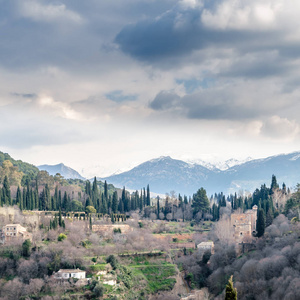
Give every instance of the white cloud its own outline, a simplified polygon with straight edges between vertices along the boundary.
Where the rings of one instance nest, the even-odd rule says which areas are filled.
[[[300,128],[298,123],[294,120],[289,120],[286,118],[282,118],[276,115],[275,115],[266,120],[261,128],[261,133],[267,137],[277,140],[293,140],[300,137],[299,136]]]
[[[82,116],[78,112],[74,110],[67,104],[62,102],[56,101],[52,98],[46,95],[42,95],[38,98],[38,102],[41,107],[46,109],[47,110],[52,110],[56,115],[67,119],[80,121],[81,119],[82,121]]]
[[[261,1],[257,0],[225,0],[220,3],[215,10],[208,9],[204,9],[202,15],[202,21],[207,27],[225,30],[225,29],[244,30],[244,29],[251,30],[263,30],[277,27],[278,25],[277,21],[285,10],[285,6],[300,5],[294,1],[289,1],[289,3],[278,0]]]
[[[35,21],[44,22],[69,21],[75,23],[80,23],[83,21],[81,16],[77,13],[71,10],[67,9],[66,4],[51,4],[45,5],[41,4],[41,1],[31,0],[22,0],[20,3],[20,14],[24,17],[29,18]]]

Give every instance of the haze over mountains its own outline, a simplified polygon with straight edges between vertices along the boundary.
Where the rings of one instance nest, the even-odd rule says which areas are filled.
[[[179,160],[173,159],[169,156],[151,160],[141,164],[129,171],[103,178],[116,186],[120,187],[124,186],[130,189],[137,189],[149,183],[152,191],[158,193],[165,193],[173,190],[178,193],[190,195],[196,192],[198,188],[204,187],[209,194],[216,192],[225,192],[223,193],[237,192],[241,190],[252,192],[262,184],[270,184],[272,174],[276,175],[279,184],[285,182],[287,186],[294,187],[300,180],[300,151],[288,154],[283,154],[261,159],[250,160],[243,163],[239,163],[227,168],[219,169],[215,166],[206,167],[196,163],[189,163]]]
[[[232,193],[241,191],[247,191],[252,192],[262,184],[270,184],[272,174],[276,175],[279,184],[285,183],[288,187],[294,188],[300,180],[300,152],[294,152],[294,153],[277,155],[261,159],[254,159],[248,158],[242,162],[235,159],[231,159],[221,163],[213,164],[200,161],[187,162],[166,156],[147,161],[135,167],[128,171],[102,178],[98,178],[113,184],[117,187],[125,187],[132,190],[139,189],[149,184],[152,192],[163,194],[172,191],[183,194],[191,195],[197,191],[200,187],[204,187],[209,194],[217,192]],[[48,171],[50,175],[60,174],[67,178],[86,179],[73,169],[68,167],[61,163],[53,166],[49,165],[38,166],[39,169]]]
[[[85,178],[82,176],[75,170],[71,168],[66,166],[62,163],[55,165],[46,165],[48,164],[38,166],[38,169],[41,170],[46,170],[50,175],[54,175],[58,173],[62,175],[64,178],[69,179],[69,178],[76,179],[80,179],[84,180]]]

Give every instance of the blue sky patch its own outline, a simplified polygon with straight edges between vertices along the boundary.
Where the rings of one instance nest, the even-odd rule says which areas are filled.
[[[180,79],[176,79],[176,83],[179,84],[183,84],[185,88],[186,92],[186,93],[190,94],[196,91],[200,88],[206,89],[211,87],[214,86],[215,82],[215,80],[216,79],[207,77],[208,78],[203,78],[202,80],[192,79],[188,80]]]
[[[137,95],[131,94],[127,94],[129,95],[124,94],[122,90],[115,90],[111,92],[110,92],[105,95],[107,99],[118,103],[128,101],[136,101],[137,99]]]

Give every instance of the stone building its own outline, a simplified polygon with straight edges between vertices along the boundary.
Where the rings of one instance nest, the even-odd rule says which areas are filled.
[[[32,234],[28,232],[27,232],[26,228],[22,226],[19,224],[8,224],[2,227],[1,235],[1,238],[2,242],[6,243],[7,242],[13,241],[17,239],[22,239],[24,242],[27,238],[28,239],[31,241],[32,241]]]
[[[256,231],[257,207],[255,204],[252,209],[248,210],[244,213],[235,213],[231,214],[231,225],[233,228],[233,233],[235,241],[237,244],[242,243],[245,238],[247,237],[251,237],[252,233]]]
[[[203,254],[208,251],[212,254],[214,253],[214,242],[210,241],[206,241],[208,242],[201,242],[201,243],[197,245],[197,250],[198,248],[199,252],[203,253]]]

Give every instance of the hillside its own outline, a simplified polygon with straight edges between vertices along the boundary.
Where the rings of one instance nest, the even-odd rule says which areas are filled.
[[[37,175],[37,174],[39,170],[37,167],[31,164],[24,162],[20,160],[16,160],[12,158],[9,154],[5,153],[4,153],[0,151],[0,166],[2,165],[3,161],[8,160],[15,166],[17,166],[19,170],[25,174],[32,174]]]
[[[58,173],[62,175],[63,177],[67,179],[71,178],[74,179],[78,179],[85,180],[85,178],[80,175],[77,171],[71,168],[66,166],[62,163],[55,165],[42,165],[38,166],[38,169],[47,171],[50,175],[54,175]]]
[[[294,187],[300,180],[299,167],[300,169],[300,151],[295,153],[285,154],[259,159],[253,160],[222,170],[216,168],[209,169],[203,165],[187,163],[183,161],[173,159],[170,157],[163,157],[151,160],[141,164],[129,171],[119,174],[104,178],[104,179],[113,184],[120,187],[125,186],[130,189],[136,189],[149,183],[152,191],[158,193],[165,193],[174,190],[178,193],[190,195],[197,191],[198,188],[203,187],[207,190],[209,194],[222,191],[226,193],[233,192],[237,192],[240,190],[246,190],[251,192],[262,184],[270,182],[272,174],[275,174],[279,183],[285,182],[287,186]]]

